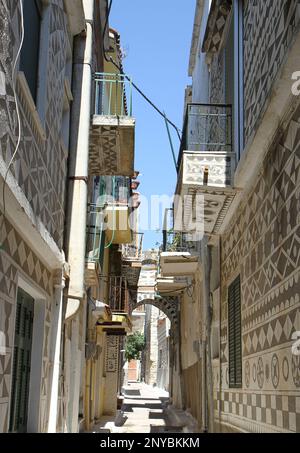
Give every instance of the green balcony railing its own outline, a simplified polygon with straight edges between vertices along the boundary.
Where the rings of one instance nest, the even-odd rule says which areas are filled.
[[[172,231],[163,231],[163,239],[162,252],[170,252],[183,253],[187,252],[196,253],[199,248],[199,243],[193,240],[193,236],[187,233],[180,232],[176,232]]]
[[[96,191],[98,198],[97,205],[101,204],[104,205],[105,203],[112,204],[128,205],[130,197],[132,192],[131,187],[131,180],[129,177],[121,176],[101,176],[96,178]]]
[[[96,73],[94,77],[95,83],[95,114],[102,116],[109,116],[132,117],[132,81],[127,75],[123,74],[101,73]]]
[[[98,262],[102,264],[103,255],[105,243],[105,232],[103,227],[104,223],[104,215],[103,208],[93,204],[88,206],[87,227],[86,250],[86,261],[89,263],[94,263]]]

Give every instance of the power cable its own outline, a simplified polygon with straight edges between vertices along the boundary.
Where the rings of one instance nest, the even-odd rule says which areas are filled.
[[[108,23],[109,17],[111,12],[113,0],[111,0],[108,8],[106,20],[104,29],[102,42],[103,50],[104,57],[106,61],[111,63],[117,68],[127,81],[129,81],[135,89],[158,114],[164,118],[164,120],[174,128],[177,134],[179,140],[181,143],[181,137],[180,130],[166,115],[162,110],[158,108],[144,92],[125,74],[122,67],[115,62],[111,56],[107,57],[104,44],[104,38]]]
[[[18,126],[18,137],[16,146],[11,158],[8,164],[5,175],[3,185],[2,201],[3,203],[3,214],[1,224],[0,233],[2,233],[2,229],[5,221],[6,212],[6,208],[5,191],[7,183],[8,175],[11,167],[18,152],[20,146],[21,138],[21,123],[19,106],[17,97],[16,88],[16,69],[19,58],[22,48],[24,40],[24,23],[23,4],[23,0],[19,0],[21,21],[21,39],[20,43],[13,66],[12,75],[12,85],[15,102],[16,106],[16,110]],[[2,242],[0,247],[0,248],[4,247]]]

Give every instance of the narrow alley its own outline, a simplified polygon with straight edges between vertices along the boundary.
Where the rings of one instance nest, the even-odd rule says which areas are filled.
[[[172,433],[195,432],[196,426],[194,425],[192,417],[188,417],[183,411],[179,411],[169,407],[170,402],[168,393],[160,389],[141,383],[133,383],[123,388],[124,399],[122,407],[116,418],[112,421],[111,417],[103,418],[100,424],[96,426],[93,432],[98,433],[114,433],[118,434],[131,433]]]
[[[300,433],[300,0],[0,0],[0,433],[100,434],[76,437],[97,442],[113,433],[122,441],[122,434],[143,433],[163,438],[206,433]]]

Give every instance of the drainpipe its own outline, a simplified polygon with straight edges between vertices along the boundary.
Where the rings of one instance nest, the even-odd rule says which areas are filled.
[[[55,305],[53,308],[53,316],[52,325],[54,329],[52,332],[51,353],[51,360],[53,368],[52,371],[52,379],[51,388],[49,416],[48,433],[56,433],[58,406],[59,383],[60,367],[60,356],[62,332],[62,316],[63,294],[63,290],[65,286],[65,278],[62,271],[59,271],[55,277],[54,284],[54,295]]]
[[[178,344],[177,342],[178,348],[179,368],[179,378],[181,394],[181,408],[185,410],[186,408],[185,386],[185,382],[183,374],[182,353],[182,347],[181,326],[181,302],[177,304],[179,308],[178,311],[178,321],[179,327]]]
[[[211,344],[210,340],[211,334],[211,321],[210,298],[210,283],[211,261],[211,256],[208,244],[208,238],[206,235],[202,241],[201,251],[204,274],[203,283],[203,322],[202,345],[203,356],[202,367],[203,391],[202,395],[203,429],[204,433],[208,431],[212,433],[214,430],[214,410],[213,393],[212,372],[211,349]]]
[[[68,262],[70,266],[70,275],[66,319],[70,319],[76,315],[80,307],[80,303],[85,295],[85,284],[84,280],[85,266],[86,232],[88,189],[89,136],[91,113],[92,81],[93,32],[94,0],[83,0],[86,25],[86,30],[74,39],[73,83],[72,87],[74,98],[72,109],[72,127],[70,139],[68,205],[67,217],[69,226],[67,247],[68,253]]]

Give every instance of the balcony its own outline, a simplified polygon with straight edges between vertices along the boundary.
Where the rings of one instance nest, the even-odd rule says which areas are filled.
[[[98,323],[97,332],[101,333],[105,333],[113,335],[121,336],[125,335],[131,331],[132,325],[129,314],[129,292],[126,278],[122,276],[107,276],[108,290],[108,302],[109,308],[112,314],[112,320],[104,320]]]
[[[199,242],[195,242],[188,234],[179,232],[169,231],[164,231],[163,246],[160,255],[160,275],[159,279],[160,286],[176,286],[182,287],[180,280],[176,279],[172,282],[170,278],[193,275],[199,267],[198,265],[199,261]]]
[[[135,121],[132,115],[132,85],[130,79],[125,74],[96,73],[94,79],[95,106],[91,124],[90,139],[89,174],[93,176],[102,175],[118,175],[133,176],[134,172]]]
[[[133,232],[133,239],[131,243],[122,246],[122,273],[126,278],[128,283],[128,287],[135,290],[137,289],[142,263],[143,241],[143,234],[139,233]]]
[[[188,104],[178,164],[179,174],[177,188],[177,194],[189,199],[185,204],[183,224],[187,225],[187,219],[195,219],[195,200],[197,195],[203,195],[202,202],[204,206],[203,219],[204,233],[210,235],[218,234],[223,221],[236,193],[233,187],[235,164],[235,157],[232,144],[232,106],[220,105]]]
[[[169,277],[163,277],[162,275],[158,275],[156,281],[156,289],[158,294],[162,296],[166,296],[170,295],[184,291],[187,287],[191,285],[191,280],[183,276]]]
[[[133,239],[131,243],[122,246],[122,254],[123,260],[128,261],[142,261],[143,241],[144,233],[139,233],[133,232],[132,235],[133,235]]]
[[[129,205],[129,201],[131,194],[131,181],[129,177],[123,176],[101,176],[97,179],[96,192],[98,193],[97,204],[104,206],[105,218],[105,234],[107,243],[116,244],[126,244],[132,242],[132,233],[129,222],[129,218],[131,210]]]
[[[109,306],[113,314],[129,314],[129,301],[128,286],[126,278],[123,276],[108,276],[109,282]]]
[[[98,284],[98,276],[101,271],[102,266],[103,252],[105,242],[104,221],[104,212],[103,207],[98,206],[94,204],[88,205],[87,222],[86,253],[86,262],[85,279],[87,286],[94,286]]]

